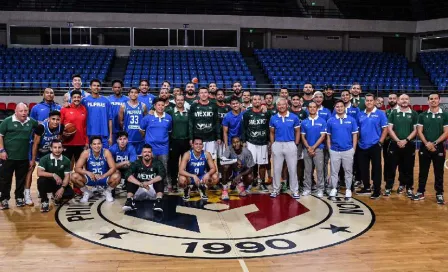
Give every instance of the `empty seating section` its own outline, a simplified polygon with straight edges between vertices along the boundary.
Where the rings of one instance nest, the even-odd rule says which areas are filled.
[[[256,83],[251,73],[240,52],[234,51],[170,50],[131,50],[129,60],[124,80],[125,87],[138,86],[141,79],[149,79],[151,87],[160,86],[163,81],[167,80],[172,83],[175,87],[180,87],[189,82],[194,78],[198,78],[200,86],[205,85],[211,82],[215,82],[219,88],[231,88],[233,81],[241,81],[243,88],[256,88]]]
[[[29,89],[39,89],[47,87],[57,87],[64,88],[69,86],[73,74],[80,74],[83,80],[87,82],[94,78],[104,81],[111,66],[115,53],[115,49],[64,49],[20,48],[0,48],[0,88]]]
[[[418,53],[418,59],[421,65],[426,72],[430,78],[433,84],[437,86],[438,90],[441,91],[447,90],[448,84],[448,51],[440,51],[436,52]]]
[[[369,52],[316,51],[306,50],[274,49],[256,49],[255,52],[257,59],[270,80],[278,89],[281,86],[287,86],[292,89],[301,89],[306,82],[313,83],[318,89],[322,88],[325,84],[333,84],[337,90],[344,89],[354,82],[359,82],[365,91],[381,91],[398,90],[415,91],[420,89],[419,79],[413,76],[413,72],[404,56],[389,53]]]

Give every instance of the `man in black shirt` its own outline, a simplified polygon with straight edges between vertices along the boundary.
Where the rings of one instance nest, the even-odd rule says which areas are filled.
[[[335,103],[336,102],[336,98],[334,98],[334,92],[333,85],[328,84],[330,85],[324,85],[324,99],[322,103],[323,106],[333,112]]]

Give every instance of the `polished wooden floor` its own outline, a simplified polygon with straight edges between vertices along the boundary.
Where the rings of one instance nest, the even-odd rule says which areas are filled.
[[[425,201],[412,202],[403,196],[393,195],[389,198],[381,198],[377,200],[371,200],[367,197],[357,197],[373,209],[377,218],[374,226],[362,236],[339,245],[305,253],[273,257],[238,260],[221,260],[174,258],[132,253],[96,245],[72,236],[59,227],[55,220],[54,208],[48,214],[41,214],[38,207],[12,208],[6,211],[0,211],[0,271],[208,271],[363,271],[448,271],[448,205],[442,206],[435,203],[432,174],[430,174]],[[36,191],[33,185],[33,197],[37,200]],[[14,205],[13,200],[9,204]],[[416,177],[418,172],[416,167]]]

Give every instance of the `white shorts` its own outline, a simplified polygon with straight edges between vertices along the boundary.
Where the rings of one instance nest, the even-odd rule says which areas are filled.
[[[266,145],[255,145],[248,142],[247,143],[247,148],[252,154],[255,164],[259,165],[263,165],[268,164],[268,146]]]
[[[220,158],[223,156],[225,149],[225,147],[224,142],[220,142],[222,143],[218,145],[219,144],[215,144],[217,145],[217,157]]]
[[[156,198],[156,193],[153,187],[153,185],[150,185],[148,190],[144,188],[139,188],[135,194],[134,197],[134,199],[138,201],[147,200],[155,200]]]
[[[210,153],[212,157],[212,158],[214,161],[217,157],[217,146],[216,141],[211,141],[207,142],[203,142],[203,150]]]

